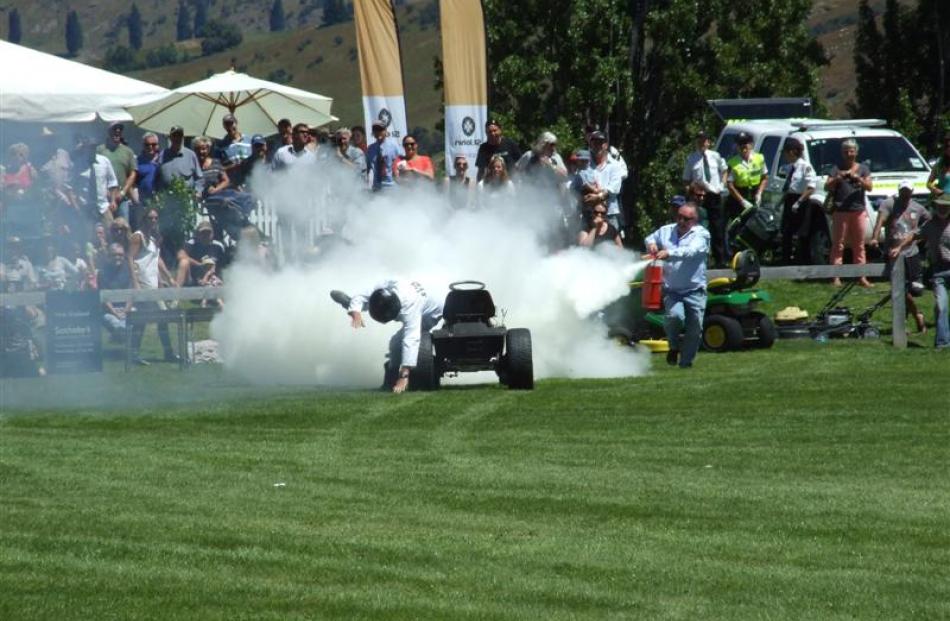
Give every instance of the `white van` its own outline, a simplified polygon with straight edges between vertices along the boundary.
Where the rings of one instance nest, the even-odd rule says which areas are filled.
[[[911,143],[899,132],[885,128],[886,122],[878,120],[766,119],[728,122],[717,140],[716,149],[725,159],[733,156],[736,136],[743,131],[753,137],[755,150],[763,154],[768,169],[769,179],[762,203],[780,219],[782,210],[781,199],[785,178],[779,174],[784,163],[782,156],[785,140],[796,137],[805,147],[804,155],[820,176],[818,187],[812,199],[810,246],[811,262],[817,264],[828,264],[830,249],[831,217],[820,210],[825,198],[824,183],[840,159],[842,141],[852,138],[859,144],[858,161],[868,166],[872,174],[873,190],[867,193],[866,209],[869,216],[864,241],[869,241],[877,216],[877,208],[880,201],[896,194],[899,182],[906,179],[913,182],[915,199],[926,201],[930,195],[926,187],[931,167]]]

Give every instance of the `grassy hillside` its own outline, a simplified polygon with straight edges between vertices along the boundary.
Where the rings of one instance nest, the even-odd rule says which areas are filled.
[[[355,36],[352,22],[321,29],[322,0],[284,0],[288,31],[274,35],[268,31],[269,0],[212,0],[209,18],[223,18],[240,26],[245,40],[238,48],[181,64],[139,72],[135,76],[167,86],[186,83],[226,69],[233,65],[261,78],[275,77],[297,87],[318,92],[335,98],[334,112],[346,123],[362,122],[358,67],[355,55]],[[855,85],[853,54],[858,1],[854,0],[815,0],[809,26],[823,44],[831,63],[822,69],[820,93],[833,116],[845,116]],[[408,0],[398,10],[404,56],[404,69],[410,125],[432,129],[440,118],[438,93],[433,90],[433,57],[440,55],[439,27],[426,25],[419,19],[433,0]],[[80,16],[86,44],[79,59],[97,65],[108,46],[127,43],[127,30],[123,24],[131,5],[127,0],[104,0],[75,7]],[[55,53],[65,52],[63,29],[68,6],[55,0],[17,0],[0,5],[0,19],[6,28],[6,12],[15,7],[21,12],[25,45]],[[176,0],[139,0],[138,5],[143,18],[146,48],[161,46],[174,41],[177,6]],[[197,40],[177,44],[195,56],[201,54]],[[882,12],[886,0],[871,0],[875,10]],[[902,0],[913,5],[917,0]]]

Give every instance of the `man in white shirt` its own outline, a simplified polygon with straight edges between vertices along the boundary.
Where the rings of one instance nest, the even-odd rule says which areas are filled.
[[[726,249],[726,233],[728,222],[724,212],[722,198],[728,166],[719,153],[711,149],[711,139],[705,131],[700,131],[696,136],[695,142],[696,150],[689,154],[685,163],[682,176],[687,195],[691,194],[693,188],[702,188],[705,192],[701,205],[706,211],[712,243],[713,258],[716,265],[725,265],[730,261]]]
[[[782,248],[783,263],[787,265],[805,264],[809,256],[809,240],[810,220],[809,199],[817,187],[818,177],[813,167],[804,157],[804,145],[796,138],[788,138],[784,143],[783,155],[787,163],[782,169],[780,176],[784,175],[785,179],[783,187],[783,208],[781,224]]]
[[[118,208],[118,195],[119,183],[113,167],[108,158],[103,155],[96,153],[96,142],[86,139],[81,139],[77,147],[76,163],[81,167],[86,165],[86,169],[80,168],[79,176],[81,180],[80,185],[86,184],[89,206],[95,209],[99,219],[106,227],[110,225]]]
[[[391,338],[389,348],[389,360],[386,366],[384,385],[395,393],[401,393],[407,390],[410,372],[417,364],[422,331],[430,332],[442,318],[443,302],[429,296],[419,283],[406,280],[385,280],[367,291],[350,298],[338,291],[331,292],[331,297],[337,302],[346,307],[354,330],[366,327],[361,312],[368,310],[373,319],[383,324],[396,320],[403,325]]]
[[[277,149],[273,156],[272,163],[274,170],[279,170],[288,169],[299,164],[316,164],[316,157],[313,151],[306,148],[309,141],[309,126],[304,123],[299,123],[293,127],[291,144],[283,146]]]

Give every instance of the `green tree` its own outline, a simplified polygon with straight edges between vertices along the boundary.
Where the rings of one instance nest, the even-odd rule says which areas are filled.
[[[667,198],[678,190],[682,161],[692,144],[691,135],[700,127],[715,131],[705,100],[726,97],[808,96],[818,99],[818,68],[825,60],[823,50],[807,30],[806,19],[811,8],[811,0],[665,0],[590,0],[582,4],[567,0],[530,0],[514,3],[504,0],[485,0],[490,72],[489,80],[492,114],[506,120],[506,132],[526,143],[544,129],[552,129],[566,145],[579,139],[582,125],[597,124],[608,131],[611,143],[621,149],[631,171],[624,197],[628,207],[635,207],[641,231],[665,216]]]
[[[204,37],[202,41],[202,55],[208,55],[213,54],[229,48],[235,47],[241,43],[243,36],[239,28],[232,24],[217,20],[208,20],[204,29]]]
[[[187,5],[184,0],[180,0],[179,3],[177,12],[176,33],[176,41],[183,41],[191,38],[192,34],[191,21]]]
[[[67,16],[65,28],[65,39],[67,51],[69,55],[75,57],[80,49],[83,47],[83,36],[81,24],[78,15],[75,10],[70,10]]]
[[[130,48],[136,51],[142,49],[143,36],[142,21],[140,12],[136,4],[133,3],[127,22],[128,26],[129,44]]]
[[[19,44],[22,38],[22,28],[20,15],[18,9],[13,8],[8,15],[8,34],[7,38],[9,42]]]
[[[285,15],[282,0],[274,0],[270,13],[270,32],[277,32],[285,30]]]
[[[942,133],[943,117],[950,112],[948,89],[950,74],[950,32],[939,25],[950,23],[950,4],[936,0],[921,0],[914,10],[895,0],[887,0],[880,26],[867,0],[862,0],[859,9],[858,34],[855,47],[855,62],[857,77],[855,100],[848,108],[853,115],[882,118],[916,142],[927,146],[931,154],[935,152],[937,141]]]
[[[120,45],[115,47],[111,47],[106,51],[103,61],[103,67],[107,70],[120,73],[134,70],[140,68],[137,62],[135,52],[128,47]]]
[[[193,34],[196,37],[204,37],[206,25],[208,21],[208,0],[195,0],[194,4],[195,8]]]
[[[349,14],[344,0],[324,0],[323,4],[324,8],[323,15],[323,25],[327,26],[348,21]]]

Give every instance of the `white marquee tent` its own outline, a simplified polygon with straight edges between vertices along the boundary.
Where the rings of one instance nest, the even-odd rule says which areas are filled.
[[[128,121],[132,118],[123,106],[151,99],[167,92],[165,88],[0,40],[0,56],[3,66],[0,76],[0,120],[9,121],[45,123],[66,123],[87,122],[99,119],[106,121]]]

